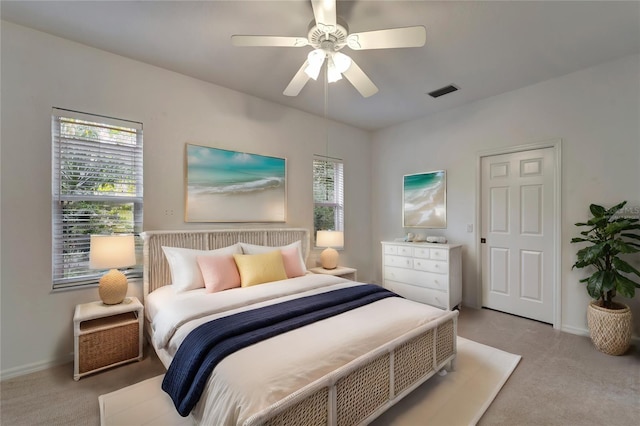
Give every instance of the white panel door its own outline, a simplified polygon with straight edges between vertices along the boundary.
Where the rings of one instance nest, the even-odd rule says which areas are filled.
[[[505,312],[553,324],[555,262],[554,243],[555,179],[555,155],[552,147],[492,156],[481,157],[481,191],[482,227],[481,231],[482,293],[483,306]]]

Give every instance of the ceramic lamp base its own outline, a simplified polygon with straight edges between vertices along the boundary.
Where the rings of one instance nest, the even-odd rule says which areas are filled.
[[[102,277],[99,282],[99,295],[104,304],[111,305],[118,304],[122,302],[126,296],[128,287],[127,277],[123,273],[116,269],[112,269]]]
[[[339,255],[336,249],[331,248],[327,248],[322,251],[320,256],[321,266],[325,269],[335,269],[338,265],[338,261]]]

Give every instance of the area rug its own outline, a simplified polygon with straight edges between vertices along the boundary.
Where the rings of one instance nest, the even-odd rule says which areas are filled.
[[[371,425],[380,426],[416,426],[420,425],[439,426],[460,426],[475,425],[480,419],[520,361],[521,356],[513,354],[463,338],[457,337],[458,354],[455,363],[454,370],[443,376],[436,375],[420,386],[376,419]]]
[[[371,424],[378,426],[406,426],[427,425],[442,426],[473,425],[479,420],[516,367],[522,357],[459,337],[457,341],[458,353],[454,369],[443,376],[436,375],[420,386],[378,418]],[[169,397],[160,387],[163,377],[161,375],[99,397],[101,426],[136,426],[140,425],[169,426],[191,425],[191,418],[183,418],[177,414]]]

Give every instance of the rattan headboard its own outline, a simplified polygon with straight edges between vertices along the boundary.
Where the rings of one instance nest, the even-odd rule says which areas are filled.
[[[301,228],[261,228],[259,229],[224,229],[193,231],[182,230],[178,231],[148,231],[141,233],[144,242],[143,251],[144,264],[143,269],[143,294],[145,298],[151,291],[171,283],[170,270],[161,246],[188,248],[203,250],[211,250],[228,246],[238,242],[242,242],[259,245],[274,246],[281,246],[302,240],[302,254],[306,263],[310,249],[309,230]]]

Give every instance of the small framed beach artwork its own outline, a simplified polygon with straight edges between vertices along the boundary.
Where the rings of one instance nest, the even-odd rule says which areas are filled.
[[[185,158],[186,162],[185,222],[223,222],[227,223],[254,222],[285,222],[287,205],[286,176],[286,159],[190,144],[186,144]]]
[[[403,180],[403,227],[428,228],[446,228],[446,171],[441,170],[430,172],[404,175]]]

